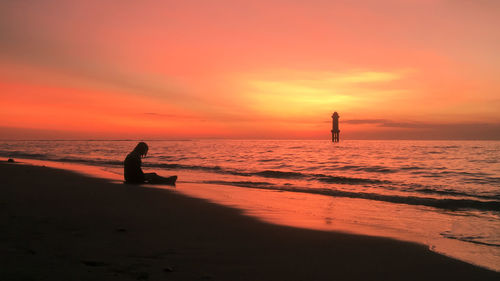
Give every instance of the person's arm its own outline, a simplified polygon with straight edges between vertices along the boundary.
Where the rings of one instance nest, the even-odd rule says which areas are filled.
[[[141,168],[141,159],[138,157],[134,157],[134,155],[129,155],[126,159],[124,164],[125,168],[125,180],[129,182],[140,183],[145,181],[145,178],[144,173]]]
[[[137,158],[136,162],[137,168],[138,178],[141,179],[142,182],[145,182],[146,178],[145,179],[145,175],[141,167],[142,163],[141,159],[139,158]]]

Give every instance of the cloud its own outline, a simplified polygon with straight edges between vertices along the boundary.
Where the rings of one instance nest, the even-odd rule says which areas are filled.
[[[351,124],[357,124],[355,125],[362,124],[382,124],[388,122],[388,120],[384,119],[352,119],[350,120],[342,120],[342,123]]]
[[[378,127],[399,128],[426,128],[447,125],[449,124],[424,123],[426,122],[408,122],[394,121],[386,119],[353,119],[349,120],[345,120],[341,122],[348,124],[361,125],[367,124],[372,125],[377,125]]]
[[[176,120],[183,119],[192,119],[197,120],[201,119],[199,116],[182,114],[170,114],[160,113],[150,112],[142,113],[142,115],[143,115],[154,118],[165,118],[178,119]]]
[[[500,140],[500,123],[484,123],[480,122],[472,123],[451,123],[429,122],[406,122],[383,119],[352,119],[350,120],[343,120],[342,123],[354,125],[373,125],[378,128],[384,128],[384,130],[350,132],[346,132],[349,138],[384,139],[447,139],[470,140]]]

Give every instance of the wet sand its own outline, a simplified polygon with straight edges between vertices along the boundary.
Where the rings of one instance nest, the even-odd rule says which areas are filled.
[[[0,163],[1,186],[0,191],[0,280],[500,280],[500,274],[431,252],[425,246],[383,238],[303,229],[267,224],[242,214],[238,210],[214,204],[201,199],[191,198],[171,190],[112,183],[107,180],[83,176],[72,172],[43,167]]]

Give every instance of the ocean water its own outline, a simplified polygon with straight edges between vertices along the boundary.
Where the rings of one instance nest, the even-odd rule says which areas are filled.
[[[147,141],[150,147],[149,153],[143,162],[144,169],[166,175],[179,174],[179,186],[185,185],[185,193],[248,210],[250,214],[272,222],[319,229],[348,231],[356,233],[385,236],[427,244],[431,249],[500,272],[500,141],[345,141],[335,144],[328,141],[270,140],[187,140],[183,141]],[[138,141],[0,141],[0,156],[6,157],[33,159],[97,166],[120,175],[124,156],[133,149]],[[196,187],[189,190],[189,184]]]

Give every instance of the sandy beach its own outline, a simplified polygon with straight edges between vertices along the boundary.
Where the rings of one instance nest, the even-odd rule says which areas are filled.
[[[431,252],[425,246],[383,238],[295,228],[264,223],[244,215],[238,210],[214,204],[204,200],[185,196],[171,190],[113,183],[103,179],[87,177],[68,171],[49,168],[8,163],[0,163],[1,182],[0,197],[0,280],[499,280],[500,274]]]

